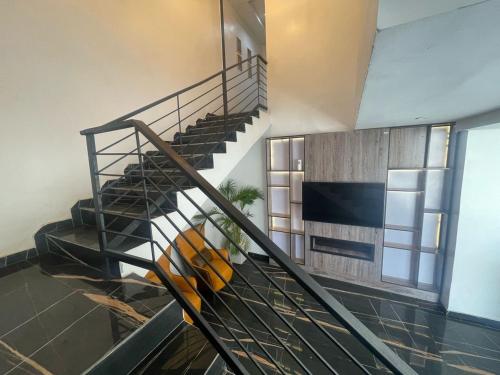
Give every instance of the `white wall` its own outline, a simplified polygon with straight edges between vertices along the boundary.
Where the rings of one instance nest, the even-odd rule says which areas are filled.
[[[0,110],[2,115],[3,131],[0,137],[0,167],[3,175],[1,193],[4,198],[0,202],[0,256],[33,247],[33,235],[42,225],[70,217],[70,208],[78,200],[91,196],[85,138],[79,135],[81,129],[99,125],[204,78],[221,69],[219,2],[215,0],[150,0],[146,2],[131,0],[86,1],[74,0],[48,0],[18,1],[1,0],[0,7]],[[229,9],[225,11],[229,15],[233,12]]]
[[[487,127],[480,129],[470,130],[468,135],[461,193],[457,235],[454,254],[452,278],[448,301],[448,310],[478,317],[500,321],[500,294],[497,289],[500,284],[500,202],[499,192],[500,180],[500,129]]]
[[[240,186],[245,186],[249,185],[261,189],[265,196],[267,192],[266,185],[266,159],[265,140],[269,133],[268,131],[259,141],[254,144],[250,150],[237,165],[228,175],[225,179],[223,183],[232,178]],[[266,200],[257,200],[250,210],[252,216],[251,221],[260,229],[267,234],[267,205]],[[222,237],[214,227],[208,223],[206,225],[206,234],[209,239],[215,242],[216,245],[220,245]],[[248,251],[259,254],[267,254],[258,247],[255,243],[251,242],[250,246]],[[206,206],[203,208],[208,208],[211,206]]]
[[[268,72],[268,95],[272,126],[272,135],[288,135],[349,130],[355,125],[376,29],[377,1],[373,0],[266,0],[266,46],[269,65]]]

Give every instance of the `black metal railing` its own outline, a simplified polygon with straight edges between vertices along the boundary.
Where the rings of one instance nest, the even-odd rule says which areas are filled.
[[[220,194],[198,171],[206,166],[206,160],[229,140],[232,129],[250,121],[258,108],[267,108],[266,62],[257,55],[243,62],[249,66],[243,71],[235,65],[196,84],[102,126],[81,131],[87,138],[95,211],[102,255],[154,271],[198,327],[207,337],[234,372],[239,374],[298,373],[310,374],[369,373],[378,365],[398,374],[414,374],[413,370],[305,272],[295,264],[261,231],[241,212]],[[210,206],[216,207],[242,229],[255,245],[279,265],[272,269],[251,257],[207,211]],[[247,261],[241,266],[234,265],[219,245],[221,238],[225,238]],[[125,241],[143,241],[135,254],[119,250]],[[181,239],[200,260],[203,266],[196,265],[179,244]],[[108,140],[119,138],[108,145],[97,147],[95,138],[99,133]],[[197,246],[187,230],[203,241],[211,256]],[[186,297],[186,289],[202,303],[201,311]],[[222,133],[214,142],[202,142],[207,134]],[[206,232],[193,219],[195,214],[203,216]],[[210,113],[194,127],[195,118],[203,112]],[[224,289],[215,288],[212,277],[223,282]],[[361,358],[377,357],[377,362],[368,363]],[[220,81],[223,76],[227,77],[225,86]],[[175,116],[173,123],[167,123],[171,116]],[[162,137],[175,140],[166,143]],[[173,107],[164,106],[173,100]],[[208,91],[203,86],[210,83]],[[204,131],[195,134],[194,129]],[[190,110],[185,109],[196,102]]]

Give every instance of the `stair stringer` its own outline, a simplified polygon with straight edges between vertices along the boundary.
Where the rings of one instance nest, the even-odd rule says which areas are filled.
[[[265,111],[259,109],[259,117],[252,116],[252,124],[246,124],[245,128],[245,132],[237,132],[237,142],[226,142],[226,153],[213,153],[214,168],[198,171],[204,178],[214,186],[219,186],[230,173],[250,150],[255,143],[262,139],[270,126],[270,121],[269,114]],[[198,211],[192,203],[181,193],[177,191],[177,204],[179,209],[187,218],[191,219]],[[168,238],[173,242],[178,233],[174,226],[165,217],[161,216],[153,219],[153,220]],[[151,247],[149,243],[145,243],[137,247],[127,251],[126,253],[149,260],[151,260]],[[186,189],[185,192],[199,205],[204,208],[209,203],[207,198],[198,187],[193,189]],[[120,269],[123,278],[132,273],[144,277],[147,272],[147,270],[125,263],[120,262]],[[178,212],[173,212],[168,214],[168,216],[176,226],[185,231],[188,227],[187,223]],[[161,234],[158,229],[153,226],[153,238],[165,249],[169,246],[169,242]],[[154,253],[156,260],[163,254],[156,247]]]

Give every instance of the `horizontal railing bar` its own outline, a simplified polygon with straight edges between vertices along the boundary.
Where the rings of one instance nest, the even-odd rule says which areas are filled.
[[[234,76],[231,77],[226,80],[226,82],[230,82],[235,79],[247,73],[252,68],[256,67],[256,65],[253,65],[252,67],[244,69],[244,70]],[[244,81],[245,81],[251,78],[246,77]],[[230,91],[230,89],[226,90],[229,91]]]
[[[189,238],[184,233],[175,223],[171,218],[164,214],[164,216],[177,232],[203,260],[224,284],[230,288],[236,296],[259,321],[272,334],[274,333],[268,326],[248,305],[238,294],[234,288],[230,283],[226,282],[224,278],[220,273],[208,260],[193,244]],[[213,294],[222,304],[236,320],[241,327],[245,330],[260,348],[283,375],[287,375],[285,373],[274,359],[251,332],[247,328],[243,323],[209,284],[205,281],[205,285],[213,292]],[[175,249],[189,267],[196,273],[200,280],[205,280],[196,268],[190,264],[188,260],[182,252],[176,247]],[[172,247],[172,244],[168,237],[157,223],[150,222],[168,242]],[[286,351],[287,348],[286,344],[276,336],[277,339]],[[214,248],[213,249],[222,258],[226,259]],[[156,205],[156,203],[150,199],[149,200]],[[231,264],[230,268],[234,270]],[[157,205],[157,209],[161,209]],[[204,236],[201,237],[206,240]]]
[[[174,283],[169,281],[170,279],[156,263],[130,254],[126,254],[110,249],[103,250],[104,256],[110,256],[121,261],[129,263],[136,266],[154,271],[163,283],[176,298],[183,308],[188,311],[190,317],[197,323],[198,327],[204,332],[207,332],[211,335],[207,337],[218,350],[224,358],[228,355],[234,358],[229,360],[225,358],[228,362],[234,361],[238,366],[242,366],[226,345],[220,339],[217,334],[205,319],[201,315],[185,298],[182,293]],[[208,301],[204,298],[190,282],[174,262],[171,262],[181,274],[180,275],[203,301],[208,306]],[[235,340],[239,342],[237,338],[225,324],[220,316],[212,309],[213,313],[220,321],[225,328]],[[162,249],[156,241],[155,244],[166,257],[171,261],[171,259]],[[248,374],[247,369],[241,368],[242,374]],[[250,357],[250,355],[243,346],[242,348]],[[262,369],[261,372],[265,374]]]
[[[316,282],[313,278],[297,265],[290,260],[273,241],[266,236],[253,222],[246,217],[228,201],[186,161],[174,152],[175,151],[142,122],[137,120],[129,120],[144,136],[150,140],[153,145],[170,157],[174,164],[186,173],[189,178],[221,209],[239,226],[243,229],[255,243],[263,249],[310,294],[329,312],[356,337],[373,352],[376,357],[392,371],[398,374],[415,374],[414,370],[400,358],[330,294]]]
[[[244,255],[246,259],[250,261],[258,271],[262,274],[293,304],[311,321],[335,344],[359,367],[366,373],[368,374],[368,372],[360,362],[356,360],[354,356],[346,349],[322,327],[319,324],[312,316],[308,313],[291,297],[259,266],[255,262],[232,238],[228,236],[215,220],[213,219],[187,194],[180,187],[176,186],[177,188],[195,208],[207,218],[214,226],[221,233]],[[248,281],[236,268],[235,270],[238,275],[259,297],[264,303],[268,304],[268,302]],[[176,208],[175,209],[188,224],[201,236],[201,234],[189,219],[185,216],[183,212]],[[312,351],[316,354],[314,350],[306,340],[297,332],[296,332],[294,327],[289,327]],[[159,172],[163,173],[175,186],[175,181],[161,171]],[[207,244],[214,249],[216,249],[210,241],[206,240]],[[164,211],[160,207],[160,212],[165,215]],[[169,197],[164,198],[171,202]],[[272,306],[268,305],[272,310],[273,310]],[[287,321],[284,325],[288,325]],[[156,162],[150,161],[154,164]],[[222,260],[227,263],[225,259]]]
[[[97,127],[85,129],[80,132],[80,135],[95,134],[117,130],[122,129],[121,127],[115,128],[115,123],[121,123],[125,120],[160,104],[181,94],[191,90],[205,83],[222,74],[222,70],[198,82],[169,95],[168,95],[149,104],[138,109],[128,113],[113,120],[103,125]],[[227,71],[255,57],[259,58],[267,64],[263,58],[258,55],[254,55],[244,60],[240,63],[237,63],[227,68],[226,71]]]
[[[334,373],[337,373],[331,366],[293,326],[278,312],[277,312],[264,296],[250,284],[246,278],[224,257],[218,252],[216,248],[196,227],[185,215],[179,208],[175,209],[191,228],[216,252],[220,259],[236,273],[252,290],[277,316],[318,358],[328,368]],[[219,273],[195,247],[189,239],[181,231],[154,201],[151,201],[163,215],[179,233],[189,244],[203,259],[214,271],[221,280],[234,292],[238,299],[240,299],[237,292],[234,289],[231,284],[227,283]],[[271,334],[299,364],[305,371],[309,373],[309,370],[305,368],[299,359],[288,348],[268,325],[262,321],[260,317],[256,315],[247,303],[243,301],[241,301],[252,313],[259,321]],[[163,235],[163,232],[155,222],[154,225]],[[227,234],[221,230],[222,234],[227,238],[228,238]],[[247,252],[242,251],[247,258],[248,256]],[[181,188],[183,195],[187,195]],[[168,197],[164,198],[172,203]],[[199,212],[203,212],[206,217],[208,217],[204,211]],[[173,179],[171,183],[175,183]],[[157,187],[157,191],[161,192]]]
[[[361,363],[341,344],[332,336],[301,306],[268,275],[232,238],[226,235],[224,231],[215,220],[210,217],[192,198],[181,189],[179,190],[197,210],[205,216],[219,232],[221,232],[245,257],[265,278],[301,312],[305,316],[324,334],[356,364],[364,373],[369,374],[369,373]],[[261,296],[246,279],[238,272],[239,277],[247,282],[246,283],[256,294]],[[176,209],[183,218],[188,221],[180,210]],[[198,232],[198,231],[191,223],[191,227]],[[259,297],[264,301],[265,297]],[[213,247],[207,240],[208,244]],[[306,340],[306,346],[308,343]]]
[[[246,79],[241,81],[233,86],[227,90],[228,93],[233,89],[239,86],[244,83],[252,82],[251,85],[254,85],[252,84],[257,83],[257,81],[251,78],[246,78]]]
[[[153,243],[159,248],[161,252],[168,260],[171,265],[172,263],[181,277],[187,282],[189,286],[212,312],[217,318],[233,338],[244,351],[251,360],[253,358],[237,337],[233,334],[231,329],[226,325],[224,321],[220,316],[206,299],[197,289],[191,282],[180,267],[172,259],[168,252],[161,247],[157,241],[152,240]],[[179,254],[181,254],[176,244],[171,241],[167,236],[166,239],[170,246]],[[253,362],[258,369],[264,374],[266,373],[264,371],[257,362],[253,359]],[[195,273],[194,267],[190,267]],[[198,314],[199,314],[196,309],[193,310]],[[161,270],[161,266],[157,268]],[[200,313],[200,319],[202,317]]]
[[[235,99],[241,95],[250,88],[251,88],[256,84],[256,80],[255,82],[253,82],[245,88],[235,95],[230,99],[228,99],[228,103]]]
[[[207,337],[212,344],[216,347],[221,355],[230,365],[234,369],[245,375],[250,375],[246,369],[219,337],[215,331],[206,320],[184,296],[182,292],[161,267],[156,266],[156,274],[174,296],[181,305],[188,313],[193,320],[204,333],[208,333]],[[252,359],[246,348],[241,343],[226,324],[222,318],[215,311],[203,295],[201,295],[197,289],[185,274],[171,258],[167,252],[163,250],[161,246],[156,241],[152,241],[160,250],[163,254],[176,269],[180,276],[187,282],[189,286],[213,313],[227,331],[233,338],[250,359]],[[264,375],[265,373],[255,361],[256,366]]]
[[[236,108],[247,99],[253,94],[257,92],[258,88],[257,87],[255,88],[239,102],[237,102],[239,103],[235,105],[228,111],[231,111]]]
[[[247,108],[248,107],[254,103],[255,100],[256,102],[256,99],[258,104],[258,99],[260,98],[257,97],[255,98],[246,105],[241,110],[241,112],[244,112]]]

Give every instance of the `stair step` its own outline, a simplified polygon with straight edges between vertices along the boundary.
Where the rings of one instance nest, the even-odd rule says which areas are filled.
[[[222,126],[227,123],[227,126],[236,125],[242,123],[252,123],[252,117],[247,116],[245,117],[229,119],[227,121],[223,119],[219,119],[197,120],[195,127],[198,128],[205,128],[215,126]]]
[[[97,228],[95,226],[81,225],[76,227],[53,232],[47,233],[47,237],[57,241],[64,249],[73,256],[90,264],[101,264],[102,258],[100,251]],[[114,251],[127,251],[144,243],[144,241],[133,238],[128,238]],[[110,239],[114,237],[112,234],[108,234],[108,238]],[[63,251],[59,248],[55,247],[56,250]]]
[[[186,130],[186,134],[191,135],[203,135],[215,133],[222,133],[225,131],[225,127],[223,123],[221,124],[213,124],[210,126],[188,126]],[[245,132],[245,124],[252,124],[248,122],[239,122],[227,125],[227,131],[234,131]]]
[[[183,155],[183,159],[191,165],[197,169],[209,169],[214,167],[212,154],[192,154],[190,155]],[[146,158],[144,165],[145,168],[155,170],[157,166],[163,169],[171,168],[175,168],[175,164],[171,159],[166,156],[162,154],[152,156],[152,160],[156,163],[156,166],[148,160]]]
[[[236,113],[226,115],[228,119],[232,119],[245,117],[249,117],[253,116],[258,117],[259,115],[259,111],[257,110],[253,110],[255,111],[251,111]],[[220,115],[206,114],[208,115],[204,118],[207,120],[224,120],[225,116],[224,115]]]
[[[196,134],[190,134],[182,133],[181,136],[178,132],[174,136],[174,141],[171,145],[182,144],[186,144],[206,142],[218,142],[229,141],[233,142],[237,141],[236,130],[232,130],[228,131],[227,138],[224,131],[220,131],[208,133]]]
[[[187,144],[171,144],[171,147],[180,155],[198,154],[219,153],[226,153],[226,146],[225,142],[221,141],[216,142],[204,142],[194,143],[194,142]]]
[[[103,206],[107,207],[111,204],[128,205],[132,204],[139,205],[144,205],[145,203],[144,193],[142,184],[137,183],[133,184],[125,180],[116,183],[115,180],[108,182],[103,189],[102,195],[103,199]],[[156,201],[160,199],[164,202],[159,206],[166,212],[170,212],[170,210],[174,208],[177,203],[177,190],[173,185],[159,185],[160,192],[156,187],[150,186],[147,187],[148,199]],[[113,184],[112,186],[108,188],[108,184]],[[165,198],[165,196],[169,198],[170,202]],[[183,187],[190,188],[190,186],[181,186]]]
[[[131,219],[138,218],[142,219],[146,218],[146,207],[141,205],[134,206],[121,204],[116,204],[110,207],[104,207],[102,212],[106,215],[113,217],[120,216],[127,217]],[[95,215],[96,211],[94,207],[80,207],[81,210],[91,213]],[[150,213],[152,218],[159,216],[161,214],[155,213]]]

